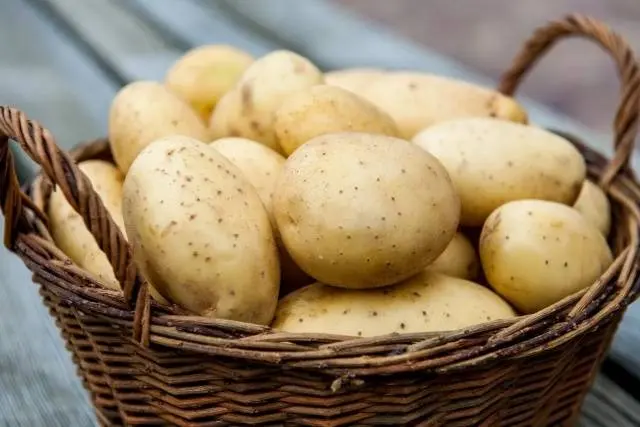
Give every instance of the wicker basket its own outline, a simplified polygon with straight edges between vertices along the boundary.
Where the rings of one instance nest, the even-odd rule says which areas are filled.
[[[539,29],[526,45],[500,83],[502,93],[512,94],[530,67],[559,38],[580,35],[595,41],[615,59],[623,83],[622,96],[615,120],[615,154],[610,162],[574,140],[584,153],[592,177],[597,177],[614,204],[614,226],[609,240],[618,257],[606,273],[590,287],[538,313],[442,334],[405,334],[367,338],[322,335],[276,333],[264,326],[191,316],[174,307],[161,306],[149,297],[146,283],[137,275],[130,249],[75,162],[91,158],[111,158],[106,140],[79,146],[68,154],[58,149],[51,133],[15,109],[0,107],[0,197],[5,218],[5,244],[22,258],[40,287],[41,296],[60,329],[86,388],[90,392],[99,422],[104,426],[137,425],[216,426],[231,425],[388,426],[392,425],[435,426],[517,426],[572,425],[626,306],[635,299],[638,289],[638,237],[640,188],[628,166],[638,125],[640,86],[639,68],[626,42],[602,24],[581,16],[571,16]],[[123,294],[105,288],[88,273],[77,267],[52,243],[43,213],[54,181],[80,214],[107,255],[124,290]],[[42,166],[42,172],[24,194],[19,187],[8,139],[15,139],[30,157]]]

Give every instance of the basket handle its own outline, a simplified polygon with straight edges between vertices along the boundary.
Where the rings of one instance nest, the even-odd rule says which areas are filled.
[[[40,166],[47,177],[59,187],[74,210],[79,213],[101,249],[106,255],[122,288],[126,300],[133,306],[140,290],[141,283],[134,263],[130,246],[111,217],[88,179],[66,152],[60,149],[51,133],[37,122],[28,119],[24,113],[14,108],[0,106],[0,200],[3,213],[5,217],[4,244],[9,250],[14,250],[20,227],[26,220],[25,206],[30,207],[40,218],[46,218],[21,191],[12,154],[9,148],[9,138],[17,141],[26,154]]]
[[[512,96],[528,72],[549,48],[562,38],[573,36],[580,36],[585,37],[595,42],[612,56],[615,61],[621,80],[621,98],[619,102],[613,127],[615,153],[604,172],[600,180],[600,184],[607,187],[620,171],[629,171],[630,158],[633,152],[638,125],[640,110],[640,75],[637,62],[632,50],[623,38],[603,23],[588,17],[574,14],[557,21],[553,21],[537,30],[529,39],[515,58],[510,68],[502,75],[498,88],[501,93]]]

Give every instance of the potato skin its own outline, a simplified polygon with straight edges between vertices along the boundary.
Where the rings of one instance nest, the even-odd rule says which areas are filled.
[[[213,109],[221,97],[232,88],[246,68],[254,61],[253,56],[235,47],[226,45],[203,45],[192,49],[187,52],[172,65],[165,77],[165,85],[173,92],[189,103],[192,109],[197,112],[201,119],[206,122],[209,118]]]
[[[400,72],[390,72],[379,78],[375,79],[362,95],[391,115],[399,126],[402,137],[409,139],[425,128],[440,122],[456,118],[471,117],[495,117],[501,119],[524,123],[528,121],[527,113],[517,101],[490,89],[468,82],[441,76],[424,73],[398,71]]]
[[[534,313],[592,284],[612,262],[612,254],[602,234],[579,213],[571,207],[560,203],[538,200],[520,200],[507,203],[494,211],[487,220],[482,229],[479,252],[485,275],[492,288],[523,313]]]
[[[80,267],[94,274],[106,287],[116,290],[121,289],[106,255],[101,250],[85,224],[81,216],[71,207],[60,189],[56,188],[52,193],[49,199],[47,213],[52,237],[57,246],[61,250]],[[124,225],[122,213],[122,188],[124,176],[113,164],[100,160],[88,160],[78,163],[78,167],[88,178],[113,220],[124,234]]]
[[[477,283],[436,273],[424,271],[398,284],[383,288],[362,290],[346,289],[315,283],[290,294],[279,302],[272,327],[276,330],[297,333],[325,333],[341,335],[369,337],[393,333],[412,333],[450,331],[494,320],[515,317],[513,309],[495,293]]]
[[[108,133],[114,159],[120,170],[126,174],[131,164],[140,151],[154,140],[166,136],[177,134],[191,137],[203,141],[207,141],[209,137],[206,125],[191,108],[188,104],[160,83],[149,81],[137,81],[127,85],[120,90],[112,101],[109,113]]]
[[[343,89],[327,85],[316,85],[306,90],[297,92],[286,99],[275,114],[274,129],[280,146],[286,155],[290,155],[300,146],[314,137],[333,132],[351,131],[362,132],[392,136],[398,136],[398,130],[396,124],[388,114],[358,95]]]
[[[123,211],[126,228],[134,249],[134,259],[142,272],[166,298],[195,313],[205,316],[264,324],[271,321],[276,306],[280,276],[277,251],[266,211],[255,189],[243,176],[240,170],[215,149],[188,137],[174,136],[158,140],[144,149],[133,163],[124,183]]]
[[[233,89],[226,93],[212,113],[209,123],[210,131],[214,139],[227,136],[237,136],[255,140],[275,150],[280,151],[273,127],[273,117],[275,112],[288,96],[300,90],[306,89],[314,85],[323,83],[323,73],[307,59],[295,53],[284,50],[276,50],[255,60],[245,71]]]
[[[352,92],[358,95],[364,96],[369,86],[378,78],[386,74],[385,70],[376,68],[357,67],[353,68],[348,68],[329,71],[324,74],[325,84],[338,87]]]
[[[447,173],[435,158],[408,141],[392,137],[353,132],[321,135],[306,143],[289,157],[279,178],[273,200],[274,214],[285,246],[301,269],[317,280],[330,285],[351,288],[367,288],[383,286],[395,283],[419,272],[443,252],[455,233],[458,223],[460,204]]]
[[[493,118],[470,118],[453,120],[433,126],[421,132],[413,139],[414,143],[432,154],[445,166],[455,185],[462,202],[461,224],[467,226],[480,226],[492,211],[506,202],[522,199],[541,199],[572,205],[577,198],[586,175],[586,164],[579,151],[567,140],[543,129]]]
[[[480,265],[478,256],[473,246],[467,237],[462,232],[457,232],[442,254],[432,263],[427,268],[428,270],[450,276],[470,280],[476,280],[479,275],[479,269]]]
[[[602,189],[591,180],[585,180],[578,197],[573,207],[578,211],[590,222],[599,229],[604,236],[608,236],[611,225],[611,207],[608,198]]]

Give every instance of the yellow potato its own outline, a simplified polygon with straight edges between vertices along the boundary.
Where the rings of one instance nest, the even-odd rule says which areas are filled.
[[[494,292],[474,282],[425,271],[401,283],[384,288],[363,290],[343,289],[316,283],[289,294],[279,302],[272,326],[275,330],[296,333],[324,333],[353,336],[374,336],[395,333],[437,332],[455,330],[494,320],[511,318],[515,316],[513,309]]]
[[[366,100],[351,92],[340,88],[327,85],[318,85],[292,95],[288,97],[275,113],[274,128],[279,144],[285,154],[290,155],[300,146],[314,137],[333,132],[350,131],[362,132],[392,136],[398,136],[397,126],[390,116]]]
[[[611,223],[611,207],[608,198],[602,189],[593,182],[589,180],[585,180],[580,193],[573,207],[580,212],[584,217],[601,231],[605,237],[609,234]]]
[[[390,114],[398,124],[402,137],[410,139],[420,131],[438,122],[456,118],[480,116],[497,118],[519,122],[527,122],[527,112],[513,98],[505,96],[493,90],[471,83],[446,77],[415,72],[390,72],[380,78],[374,80],[363,94],[368,99]]]
[[[483,226],[479,249],[482,266],[489,284],[501,295],[523,313],[534,313],[592,284],[612,262],[612,255],[606,241],[598,229],[573,208],[560,203],[538,200],[520,200],[507,203],[494,211]]]
[[[203,121],[208,120],[215,106],[224,93],[231,89],[242,73],[253,61],[253,57],[244,51],[228,45],[205,45],[191,49],[174,63],[165,76],[165,84],[168,88],[190,104],[193,109],[198,113]]]
[[[479,259],[473,246],[467,237],[460,232],[457,232],[454,237],[441,255],[431,264],[426,268],[430,271],[437,272],[450,276],[470,280],[474,280],[478,278],[479,272]]]
[[[330,285],[352,288],[368,288],[390,285],[419,272],[441,254],[455,234],[459,216],[460,202],[446,171],[434,157],[407,141],[393,137],[353,132],[321,135],[306,143],[289,157],[279,178],[273,198],[274,215],[283,241],[289,253],[302,270],[317,280]]]
[[[470,118],[453,120],[435,125],[419,133],[413,140],[416,144],[432,154],[445,166],[455,185],[462,202],[461,224],[467,226],[480,226],[492,211],[506,202],[521,199],[542,199],[572,205],[577,198],[586,175],[586,164],[580,153],[570,142],[559,136],[543,129],[493,118]]]
[[[385,75],[386,71],[381,69],[364,67],[366,68],[349,68],[330,71],[324,74],[325,83],[329,85],[339,87],[359,95],[364,95],[371,84],[378,78]]]
[[[100,249],[93,236],[87,228],[81,216],[71,207],[60,189],[56,188],[51,194],[48,205],[48,214],[51,234],[57,247],[63,251],[76,264],[94,275],[108,288],[120,290],[120,286],[106,256]],[[105,161],[97,160],[88,160],[79,163],[78,167],[89,179],[108,212],[120,230],[124,231],[124,226],[122,214],[122,191],[123,175],[115,166]]]
[[[275,222],[273,218],[272,207],[272,197],[276,182],[285,161],[283,156],[262,144],[245,138],[233,137],[217,139],[210,145],[213,147],[240,169],[244,176],[256,189],[267,211],[271,222],[275,230]]]
[[[210,131],[214,138],[229,136],[239,136],[257,141],[277,151],[281,150],[278,145],[273,127],[273,117],[275,112],[288,96],[300,90],[306,89],[314,85],[323,83],[323,76],[320,70],[307,59],[290,51],[282,50],[277,50],[255,60],[245,71],[235,86],[223,98],[213,112],[209,122]]]
[[[108,129],[109,138],[115,162],[122,172],[126,174],[131,164],[140,151],[157,138],[178,134],[205,141],[209,139],[207,127],[188,104],[170,91],[160,83],[148,81],[138,81],[129,84],[122,88],[114,98],[110,107]]]
[[[163,296],[190,311],[205,316],[264,324],[271,322],[277,301],[280,276],[277,250],[266,210],[257,192],[237,167],[215,149],[194,139],[181,136],[174,136],[158,140],[144,149],[132,164],[124,183],[123,214],[128,235],[133,245],[136,264]]]

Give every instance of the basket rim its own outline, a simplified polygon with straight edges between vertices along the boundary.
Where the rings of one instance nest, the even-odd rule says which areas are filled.
[[[529,357],[558,347],[577,339],[623,312],[627,305],[634,300],[640,286],[638,266],[640,259],[636,246],[617,247],[617,258],[607,272],[592,285],[539,312],[510,319],[494,321],[452,331],[396,334],[367,337],[278,332],[268,326],[192,315],[177,306],[164,306],[154,300],[149,303],[149,340],[151,344],[198,353],[244,359],[295,368],[318,369],[338,375],[364,375],[429,371],[440,373],[480,367],[504,359]],[[122,292],[108,289],[98,279],[69,260],[55,245],[45,223],[35,215],[30,216],[32,231],[18,234],[17,252],[34,273],[34,280],[80,312],[106,318],[127,337],[134,325],[135,310],[126,303]],[[640,220],[631,207],[640,201],[640,186],[629,171],[618,176],[607,189],[610,199],[622,210],[627,221],[613,222],[612,235],[622,234],[628,240],[635,231],[636,239]],[[76,162],[97,158],[112,161],[107,139],[99,139],[75,146],[69,153]],[[564,136],[579,148],[587,161],[590,178],[601,176],[607,162],[606,158],[567,133],[554,131]],[[53,185],[40,171],[26,187],[34,204],[44,212]]]

